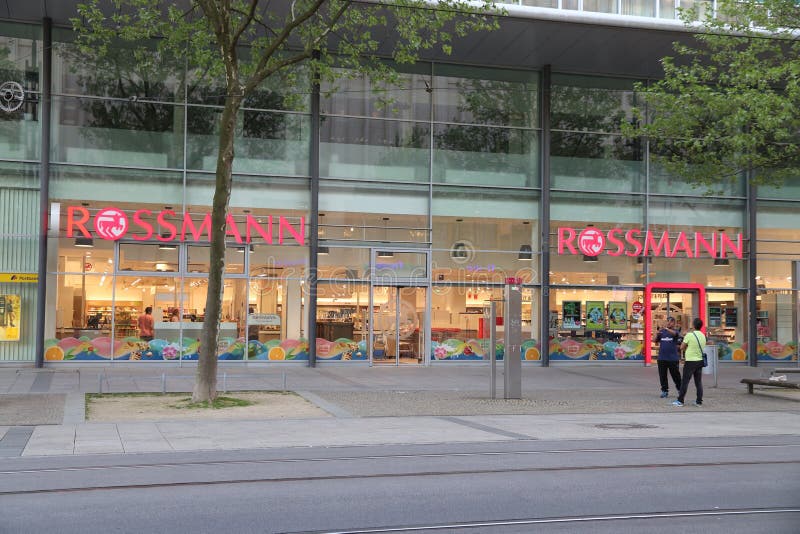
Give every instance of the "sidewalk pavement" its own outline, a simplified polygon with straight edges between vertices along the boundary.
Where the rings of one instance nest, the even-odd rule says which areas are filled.
[[[219,391],[291,390],[330,413],[331,417],[312,419],[192,421],[165,421],[94,423],[84,421],[86,392],[191,392],[195,369],[191,367],[127,365],[36,368],[0,367],[0,457],[129,453],[357,445],[458,443],[529,440],[800,435],[800,395],[790,391],[764,391],[749,396],[740,378],[761,376],[765,369],[740,366],[721,366],[716,388],[712,376],[704,376],[705,406],[673,408],[674,390],[668,399],[659,399],[657,368],[638,365],[597,365],[581,364],[522,368],[523,399],[503,400],[503,373],[498,372],[497,399],[490,399],[489,367],[476,365],[419,367],[376,367],[335,365],[312,368],[288,365],[271,367],[232,365],[219,366]],[[693,383],[686,401],[695,400]]]

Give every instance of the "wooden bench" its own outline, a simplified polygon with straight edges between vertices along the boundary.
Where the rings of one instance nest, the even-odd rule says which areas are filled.
[[[748,394],[754,394],[753,386],[757,385],[788,388],[791,389],[800,389],[800,383],[784,381],[780,381],[764,379],[743,378],[740,382],[748,385]]]

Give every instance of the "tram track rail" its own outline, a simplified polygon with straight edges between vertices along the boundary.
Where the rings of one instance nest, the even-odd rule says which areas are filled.
[[[800,508],[775,507],[769,508],[694,510],[642,513],[552,517],[460,522],[450,522],[434,524],[418,524],[412,525],[340,530],[288,531],[280,534],[373,534],[413,532],[432,532],[446,530],[465,530],[510,527],[555,525],[574,525],[581,524],[585,527],[602,522],[641,520],[654,520],[684,518],[707,518],[735,516],[781,514],[800,514]]]
[[[153,462],[133,464],[98,465],[10,469],[0,469],[0,476],[27,473],[49,473],[75,471],[86,471],[112,469],[138,469],[147,468],[195,466],[255,465],[289,463],[379,460],[429,458],[482,457],[575,454],[629,452],[660,452],[679,451],[765,449],[800,448],[800,443],[794,444],[745,444],[723,445],[698,445],[689,447],[677,446],[565,448],[557,449],[459,452],[392,454],[378,454],[319,457],[277,458],[236,460],[218,460],[162,462]],[[53,457],[41,457],[48,459]]]
[[[591,458],[600,454],[633,452],[640,453],[728,450],[739,451],[743,449],[798,449],[800,444],[763,445],[728,445],[685,447],[625,447],[515,451],[456,452],[298,458],[275,458],[255,460],[218,460],[175,462],[158,462],[133,464],[50,467],[0,471],[0,477],[13,484],[9,477],[46,476],[50,485],[71,475],[79,476],[101,472],[112,475],[114,480],[124,479],[124,472],[151,470],[162,475],[167,473],[177,480],[132,483],[114,482],[99,484],[64,484],[54,487],[0,488],[0,496],[11,495],[81,492],[115,489],[173,488],[267,483],[272,484],[377,479],[405,479],[419,477],[473,476],[526,473],[541,473],[614,470],[763,466],[771,465],[800,466],[800,456],[794,455],[789,459],[752,459],[705,461],[701,460],[676,462],[662,457],[657,460],[608,463],[599,462],[567,465],[543,465],[487,467],[434,469],[418,468],[411,460],[465,459],[490,461],[498,457],[505,458],[522,457],[529,459],[534,455],[554,455],[583,454]],[[361,465],[362,472],[345,472],[332,465],[332,472],[293,476],[282,475],[279,469],[299,463],[312,464],[331,464],[338,462],[352,465],[356,462],[377,462],[369,465],[369,472]],[[226,468],[247,469],[253,476],[225,476],[221,473],[214,476],[206,470],[211,468]],[[263,473],[256,468],[277,468],[274,473]],[[195,472],[185,473],[180,469],[191,469]]]

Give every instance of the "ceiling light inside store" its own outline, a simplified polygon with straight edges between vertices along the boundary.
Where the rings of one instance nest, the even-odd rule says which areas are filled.
[[[158,248],[161,250],[176,250],[177,246],[174,243],[170,242],[163,242],[159,244]],[[160,234],[161,238],[169,239],[171,234],[167,233],[162,233]]]
[[[75,239],[74,246],[84,248],[94,247],[93,238],[89,237],[76,237]]]
[[[598,257],[596,256],[592,256],[584,254],[583,257],[583,261],[586,262],[592,262],[590,263],[598,262]]]
[[[325,246],[319,246],[318,249],[318,255],[328,255],[329,253],[329,247]]]
[[[532,261],[532,247],[529,245],[521,245],[519,249],[518,258],[519,261]]]
[[[716,267],[725,267],[730,265],[729,260],[726,258],[715,258],[714,261],[713,265]]]

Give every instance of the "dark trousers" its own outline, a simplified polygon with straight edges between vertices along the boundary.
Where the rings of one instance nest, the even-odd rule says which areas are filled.
[[[667,373],[669,372],[675,385],[676,392],[680,390],[682,381],[678,361],[667,361],[659,359],[657,362],[661,391],[666,392],[669,390]]]
[[[696,401],[698,404],[702,403],[703,399],[702,373],[703,365],[703,361],[686,361],[683,368],[682,385],[677,400],[683,403],[691,379],[693,378],[695,383],[697,392]]]

